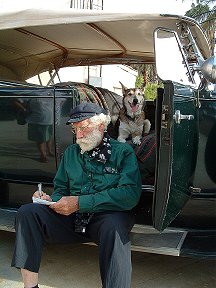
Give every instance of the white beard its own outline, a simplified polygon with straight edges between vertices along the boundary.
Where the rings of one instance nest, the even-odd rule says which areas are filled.
[[[90,134],[85,137],[77,139],[76,142],[80,146],[81,150],[81,154],[82,154],[87,151],[91,151],[93,149],[98,146],[98,145],[101,141],[103,137],[103,135],[96,127]]]

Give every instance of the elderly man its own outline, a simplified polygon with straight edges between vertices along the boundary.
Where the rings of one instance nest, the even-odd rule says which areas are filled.
[[[44,242],[53,243],[69,243],[93,241],[99,246],[99,256],[100,270],[103,288],[129,288],[131,280],[131,258],[129,233],[134,223],[134,218],[130,211],[138,202],[141,191],[141,183],[136,158],[132,148],[127,144],[121,143],[110,138],[106,131],[110,118],[106,111],[96,104],[84,102],[73,109],[70,118],[66,124],[70,124],[72,132],[76,135],[76,144],[70,145],[65,151],[54,180],[54,193],[50,196],[42,192],[42,197],[37,190],[32,196],[55,202],[48,206],[33,203],[22,206],[18,211],[16,221],[16,240],[12,266],[20,268],[25,288],[38,287],[38,275]]]

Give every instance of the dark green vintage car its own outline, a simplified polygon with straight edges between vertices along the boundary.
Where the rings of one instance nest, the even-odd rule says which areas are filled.
[[[134,147],[142,173],[143,191],[140,201],[134,211],[136,215],[136,224],[131,233],[132,249],[140,251],[172,255],[208,257],[216,257],[216,99],[215,94],[208,89],[210,82],[216,83],[215,59],[211,54],[206,37],[198,24],[192,19],[180,16],[139,14],[114,14],[98,12],[46,11],[29,10],[16,13],[0,13],[0,130],[0,229],[14,231],[14,220],[17,210],[22,204],[30,202],[38,183],[42,183],[45,193],[52,193],[53,187],[52,181],[62,155],[66,147],[75,141],[70,129],[65,125],[71,108],[83,101],[95,102],[107,109],[110,114],[118,112],[121,106],[121,97],[106,89],[85,84],[70,82],[46,86],[29,84],[25,80],[44,71],[52,71],[51,76],[56,75],[61,67],[88,65],[123,64],[156,64],[157,76],[163,84],[163,88],[158,89],[155,102],[147,101],[146,112],[153,125],[149,135],[143,137],[140,148]],[[34,143],[29,119],[33,114],[20,115],[20,104],[27,111],[29,107],[41,113],[42,121],[46,120],[51,129],[53,153],[47,163],[39,158],[39,146]],[[116,133],[114,127],[110,127],[110,135],[115,138]]]

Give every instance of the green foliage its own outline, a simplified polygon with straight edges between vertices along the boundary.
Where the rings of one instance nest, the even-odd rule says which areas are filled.
[[[161,84],[148,82],[146,86],[145,85],[145,90],[144,95],[145,93],[145,99],[148,100],[154,100],[156,98],[157,94],[157,88],[162,87],[164,86]]]
[[[138,74],[136,78],[135,87],[138,88],[142,88],[144,80],[143,81],[143,76],[140,74]]]
[[[206,33],[206,35],[209,39],[212,52],[214,53],[215,41],[216,18],[216,9],[215,0],[196,0],[196,4],[193,3],[190,10],[187,11],[185,15],[191,17],[195,19],[199,22]]]
[[[152,82],[147,82],[144,92],[146,101],[147,100],[154,100],[156,98],[157,94],[157,88],[162,87],[163,87],[163,85],[162,83]],[[139,74],[136,79],[135,86],[135,87],[143,89],[143,84],[144,80],[142,75]]]

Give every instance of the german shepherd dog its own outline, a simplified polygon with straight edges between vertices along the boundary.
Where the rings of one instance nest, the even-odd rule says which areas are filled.
[[[119,118],[120,122],[118,136],[117,140],[121,142],[126,142],[126,139],[131,135],[133,143],[137,145],[141,145],[141,140],[143,133],[148,135],[151,125],[149,120],[145,118],[145,114],[144,110],[145,104],[144,94],[142,90],[138,88],[127,88],[120,82],[122,87],[123,101],[123,106],[119,112]]]

